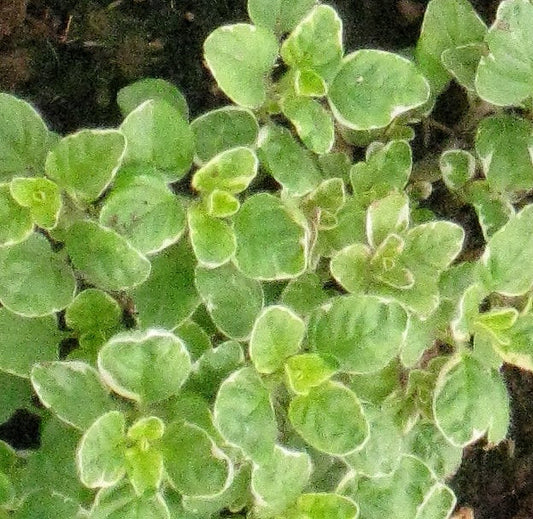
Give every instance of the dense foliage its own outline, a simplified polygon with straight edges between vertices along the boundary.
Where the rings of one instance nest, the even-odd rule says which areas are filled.
[[[21,407],[43,416],[41,448],[23,453],[0,441],[0,518],[201,519],[224,517],[263,519],[447,519],[455,508],[455,495],[445,482],[460,466],[462,448],[484,436],[493,445],[507,436],[510,400],[499,369],[504,362],[533,371],[533,206],[528,203],[533,184],[533,4],[528,0],[503,0],[493,25],[488,29],[466,0],[430,0],[417,46],[403,55],[368,49],[344,52],[341,19],[332,7],[309,0],[248,0],[250,22],[219,27],[204,41],[205,60],[219,87],[233,103],[189,121],[187,102],[176,87],[160,79],[143,79],[121,90],[117,100],[125,119],[118,129],[83,130],[63,137],[51,132],[29,103],[0,93],[0,423]],[[462,138],[433,161],[413,165],[414,124],[429,122],[436,100],[453,78],[467,92],[469,103]],[[484,250],[468,246],[462,224],[438,217],[423,204],[439,182],[457,204],[470,205],[477,215]],[[354,159],[356,150],[367,149],[363,160]]]

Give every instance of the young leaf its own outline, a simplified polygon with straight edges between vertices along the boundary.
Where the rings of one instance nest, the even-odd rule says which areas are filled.
[[[475,84],[478,95],[486,101],[495,105],[502,106],[510,105],[520,106],[522,102],[531,97],[531,86],[533,82],[532,62],[533,38],[532,30],[533,24],[533,5],[527,0],[505,0],[500,3],[495,21],[489,30],[485,40],[489,50],[488,55],[482,56],[478,67]]]
[[[305,270],[307,249],[306,242],[307,230],[305,226],[305,222],[299,213],[287,209],[281,200],[268,193],[259,193],[248,198],[234,218],[234,229],[237,240],[237,249],[235,255],[235,262],[238,268],[247,276],[255,279],[276,280],[291,278],[298,276]]]
[[[305,323],[288,308],[276,305],[265,308],[258,317],[255,322],[250,338],[249,355],[258,373],[272,373],[282,367],[286,358],[296,353],[299,349],[305,333]]]
[[[31,369],[34,363],[56,360],[58,359],[58,346],[63,334],[57,328],[57,323],[55,317],[51,316],[29,319],[10,312],[4,308],[0,308],[0,370],[25,378],[29,378]]]
[[[233,478],[233,466],[231,461],[216,445],[204,430],[193,424],[178,421],[169,425],[161,443],[162,454],[164,458],[165,470],[172,486],[181,493],[190,496],[214,497],[225,491],[231,483]]]
[[[285,364],[285,372],[287,377],[288,385],[292,391],[298,394],[307,394],[311,388],[318,386],[329,379],[336,371],[321,358],[318,354],[312,353],[304,353],[302,354],[293,356],[288,359]]]
[[[329,519],[359,519],[359,507],[352,499],[333,493],[306,493],[298,497],[295,507],[298,513],[303,515],[297,515],[295,519]]]
[[[352,293],[362,293],[366,292],[370,283],[370,263],[372,256],[372,252],[370,248],[365,245],[359,243],[355,243],[340,250],[331,258],[330,269],[333,276],[338,283],[348,291]]]
[[[256,502],[257,515],[262,516],[270,516],[274,514],[282,514],[294,501],[308,484],[312,470],[312,463],[309,455],[305,452],[292,451],[280,446],[275,445],[271,458],[253,466],[251,480],[251,490]]]
[[[254,322],[263,305],[263,292],[260,282],[247,278],[236,269],[232,264],[229,263],[215,269],[207,269],[198,265],[196,271],[195,284],[211,317],[219,329],[227,336],[238,340],[247,338],[251,331]],[[240,309],[236,313],[235,309]]]
[[[416,57],[418,65],[431,84],[433,96],[437,96],[443,90],[451,77],[442,63],[442,53],[450,49],[454,50],[459,46],[482,41],[487,31],[485,24],[477,14],[468,0],[431,0],[426,9],[420,37],[417,43],[416,52]]]
[[[372,247],[376,248],[392,233],[400,234],[407,230],[409,223],[409,200],[405,194],[393,193],[382,199],[374,201],[369,207],[367,211],[367,222],[366,222],[368,242]]]
[[[71,196],[75,200],[83,206],[96,200],[104,191],[113,179],[123,159],[126,143],[124,136],[118,130],[82,130],[60,140],[47,156],[45,168],[46,174]]]
[[[259,135],[258,144],[259,148],[258,153],[261,162],[275,179],[290,194],[296,196],[302,196],[315,189],[322,179],[320,172],[310,153],[300,146],[288,129],[275,125],[269,125],[262,128]]]
[[[313,70],[307,69],[302,70],[298,69],[295,74],[294,81],[294,88],[297,95],[309,97],[322,97],[326,95],[327,91],[327,85],[319,74]]]
[[[148,278],[150,271],[150,262],[124,238],[114,231],[101,226],[95,222],[87,220],[74,223],[67,231],[66,249],[73,263],[90,282],[105,290],[122,290],[134,287],[142,283]]]
[[[472,179],[475,173],[475,158],[470,152],[458,149],[452,149],[443,152],[439,159],[439,165],[443,180],[447,187],[452,191],[462,189],[468,181]]]
[[[54,141],[53,136],[48,130],[43,120],[37,112],[30,104],[7,93],[0,93],[0,178],[8,180],[13,176],[39,176],[43,175],[46,156]]]
[[[120,411],[112,411],[100,416],[86,431],[80,442],[76,459],[80,478],[84,485],[90,488],[111,487],[120,481],[125,474],[126,468],[125,455],[126,451],[125,418]]]
[[[0,185],[0,245],[1,247],[14,245],[23,241],[33,232],[33,222],[30,210],[17,203],[10,193],[10,184],[4,183]]]
[[[464,354],[455,357],[448,363],[440,373],[434,395],[433,410],[437,426],[447,439],[454,445],[463,447],[477,440],[487,432],[489,442],[497,443],[503,439],[507,433],[509,422],[509,398],[503,379],[496,371],[487,369],[471,355]]]
[[[52,229],[56,224],[58,220],[62,204],[59,187],[53,182],[43,177],[33,178],[29,178],[15,177],[10,184],[10,189],[11,195],[19,205],[29,209],[33,222],[40,227],[47,229]]]
[[[61,255],[53,253],[46,238],[40,234],[32,233],[26,240],[13,246],[0,248],[0,301],[8,309],[13,312],[26,317],[37,317],[54,313],[66,307],[74,299],[75,285],[74,274]]]
[[[267,28],[279,35],[291,31],[297,24],[315,4],[317,0],[273,0],[267,4],[261,0],[248,0],[248,10],[249,16],[255,25]]]
[[[328,93],[328,99],[335,118],[343,125],[355,130],[368,130],[387,126],[398,116],[427,102],[430,94],[430,89],[426,79],[418,72],[414,64],[405,58],[389,52],[365,49],[351,53],[343,59],[341,68],[333,80]]]
[[[399,351],[404,340],[404,336],[407,325],[407,314],[398,303],[385,303],[373,297],[364,295],[351,295],[338,297],[313,313],[309,324],[308,337],[311,348],[315,350],[327,361],[338,363],[338,370],[353,373],[369,373],[384,368]]]
[[[149,445],[147,446],[138,444],[126,449],[125,454],[125,463],[127,476],[137,495],[141,496],[146,493],[148,494],[156,491],[159,487],[163,478],[164,471],[163,462],[163,457],[159,450]]]
[[[231,105],[219,109],[213,110],[202,115],[192,121],[191,128],[195,136],[196,144],[196,156],[200,163],[205,163],[224,151],[234,148],[245,147],[252,147],[256,141],[259,129],[258,123],[253,113],[247,109]]]
[[[367,441],[369,434],[369,426],[358,398],[353,392],[338,382],[327,381],[319,386],[313,388],[306,394],[296,396],[290,403],[288,414],[290,422],[298,433],[303,437],[305,441],[318,450],[332,455],[343,456],[360,448]],[[327,416],[327,421],[323,418]]]
[[[127,437],[133,440],[140,441],[144,440],[151,441],[158,440],[163,436],[165,429],[165,424],[161,419],[155,416],[150,416],[148,417],[144,417],[136,421],[127,431]]]
[[[62,362],[58,361],[39,364],[35,364],[31,372],[31,382],[37,394],[44,405],[52,410],[61,420],[81,430],[85,430],[101,415],[114,409],[114,404],[97,371],[88,365],[81,362]]]
[[[155,329],[150,329],[144,332],[140,331],[124,332],[113,337],[101,349],[98,356],[98,367],[107,385],[120,395],[144,403],[151,403],[166,399],[178,392],[188,376],[191,368],[190,356],[183,342],[172,333]]]
[[[103,226],[107,226],[126,238],[133,247],[143,254],[153,254],[165,248],[178,241],[185,228],[185,211],[180,201],[168,188],[163,181],[147,176],[135,176],[131,181],[111,190],[106,199],[99,216],[99,221]]]
[[[117,94],[117,102],[120,108],[123,118],[144,102],[151,99],[164,101],[178,110],[184,119],[188,119],[188,107],[186,99],[176,86],[169,82],[159,78],[144,78],[128,85],[119,90]]]
[[[531,156],[533,152],[533,125],[527,120],[511,115],[503,114],[483,119],[479,124],[475,143],[477,152],[481,160],[484,172],[490,187],[494,191],[498,192],[527,190],[533,188],[533,166]],[[513,145],[509,146],[510,141]]]
[[[168,183],[180,180],[188,171],[192,164],[194,149],[194,136],[190,127],[177,108],[161,100],[148,100],[141,104],[127,116],[120,127],[120,131],[125,135],[127,142],[126,154],[124,160],[125,164],[139,164],[155,167]]]
[[[241,448],[246,455],[256,462],[267,460],[271,457],[277,435],[277,426],[273,408],[268,391],[253,368],[244,367],[230,375],[221,385],[214,404],[214,422],[217,429],[227,442]]]
[[[225,218],[233,215],[240,209],[240,201],[233,195],[225,190],[215,189],[207,195],[206,206],[209,215],[218,218]]]
[[[208,66],[222,91],[237,104],[249,108],[258,108],[266,101],[266,77],[273,66],[278,54],[278,43],[276,38],[270,30],[243,23],[219,27],[212,32],[204,42],[204,56]]]
[[[475,80],[479,62],[485,51],[485,43],[483,41],[446,49],[442,54],[441,59],[442,63],[448,71],[458,83],[469,91],[475,94]]]
[[[13,515],[13,519],[33,519],[37,517],[41,519],[71,519],[78,516],[80,510],[80,506],[77,502],[62,495],[56,492],[52,493],[48,490],[39,490],[26,496],[22,504]]]
[[[173,329],[189,317],[197,307],[200,302],[200,298],[194,284],[194,268],[196,264],[196,259],[187,241],[183,239],[180,242],[164,250],[151,258],[151,270],[148,279],[143,283],[133,289],[131,293],[135,306],[139,323],[142,328],[155,327],[161,327],[165,329]]]

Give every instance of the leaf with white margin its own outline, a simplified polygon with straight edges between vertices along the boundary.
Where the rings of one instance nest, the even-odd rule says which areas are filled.
[[[65,308],[73,300],[76,284],[73,272],[62,255],[54,253],[45,237],[40,234],[32,233],[26,240],[13,246],[0,248],[0,302],[11,311],[26,317],[37,317],[52,314]]]
[[[8,180],[12,176],[41,176],[44,171],[44,166],[47,154],[55,139],[52,133],[48,131],[45,123],[38,113],[30,104],[7,93],[0,93],[0,178]]]
[[[505,438],[509,425],[509,396],[503,379],[497,371],[485,368],[481,363],[472,356],[467,353],[453,357],[445,366],[439,375],[436,385],[433,402],[433,411],[438,428],[453,445],[463,447],[475,441],[487,433],[489,442],[497,443]]]
[[[272,32],[267,29],[248,24],[241,23],[219,27],[208,36],[204,43],[204,56],[206,63],[222,91],[237,104],[249,108],[259,108],[266,99],[266,77],[272,68],[278,55],[278,41]]]
[[[131,180],[113,188],[107,195],[99,216],[99,222],[104,226],[111,228],[127,239],[131,245],[143,254],[154,254],[178,241],[185,229],[185,211],[181,202],[170,190],[162,180],[145,175],[137,175]]]
[[[235,214],[240,209],[240,202],[237,197],[226,191],[218,189],[215,189],[207,195],[206,204],[207,212],[212,216],[218,218],[226,218]]]
[[[375,297],[361,294],[336,297],[318,309],[312,314],[308,327],[308,338],[311,349],[316,351],[326,360],[337,364],[338,370],[353,373],[371,373],[383,368],[398,354],[404,340],[408,322],[405,310],[395,302],[386,303]]]
[[[487,30],[485,24],[475,11],[468,0],[431,0],[426,8],[421,33],[416,46],[416,59],[422,73],[426,76],[432,87],[433,95],[436,96],[443,90],[450,79],[450,75],[442,63],[442,54],[449,49],[455,49],[460,46],[477,42],[482,42]]]
[[[217,429],[227,442],[241,448],[244,453],[254,461],[259,462],[270,458],[278,432],[274,412],[269,393],[256,371],[252,368],[244,367],[230,375],[220,386],[214,405],[214,422]]]
[[[307,394],[311,388],[318,386],[329,379],[337,371],[328,364],[316,353],[301,353],[303,354],[291,356],[285,363],[285,369],[288,385],[293,392],[300,394]]]
[[[259,129],[256,117],[250,110],[232,105],[210,111],[198,117],[190,124],[196,139],[196,156],[200,163],[205,163],[220,153],[233,148],[253,146],[256,141]]]
[[[369,130],[388,126],[398,116],[427,102],[430,95],[430,88],[428,82],[418,71],[414,63],[396,54],[379,50],[365,49],[351,53],[343,59],[341,68],[333,80],[328,93],[328,99],[335,118],[343,125],[354,130]]]
[[[10,184],[10,189],[11,195],[16,201],[20,205],[29,209],[32,218],[35,224],[46,229],[52,229],[57,223],[62,205],[60,190],[57,184],[44,177],[32,178],[15,177]]]
[[[291,423],[300,436],[314,448],[331,455],[344,456],[362,447],[369,437],[369,425],[360,402],[355,394],[341,383],[333,381],[327,381],[319,386],[311,388],[307,394],[301,394],[294,397],[289,406],[288,416]]]
[[[197,265],[195,273],[195,284],[213,321],[222,333],[233,339],[242,340],[249,336],[256,318],[263,306],[263,292],[261,284],[257,281],[246,277],[230,263],[214,269],[208,269]]]
[[[127,476],[135,491],[138,496],[142,496],[144,493],[156,491],[160,486],[163,479],[164,471],[163,457],[159,449],[150,445],[144,445],[141,440],[140,444],[135,445],[126,449],[125,454],[125,463]]]
[[[267,28],[279,35],[291,31],[306,14],[315,4],[317,0],[272,0],[267,3],[262,0],[248,0],[247,7],[250,19],[258,26]]]
[[[519,212],[510,218],[508,222],[490,237],[478,267],[478,276],[487,290],[497,292],[507,296],[518,296],[526,293],[531,287],[533,283],[533,234],[531,230],[533,226],[533,205],[528,205]]]
[[[56,492],[52,493],[47,489],[40,489],[24,497],[24,500],[20,506],[13,515],[9,515],[15,519],[71,519],[75,517],[79,517],[80,505],[75,501]]]
[[[273,373],[282,367],[286,358],[298,352],[305,333],[305,323],[287,307],[276,305],[265,307],[256,320],[250,338],[249,351],[250,357],[257,371],[261,373]]]
[[[477,72],[475,83],[477,93],[483,100],[498,106],[519,106],[532,95],[533,87],[533,5],[527,0],[506,0],[499,4],[496,19],[485,38],[489,53],[481,57]]]
[[[160,444],[161,451],[164,457],[165,471],[172,486],[182,494],[199,497],[215,497],[228,489],[232,482],[234,474],[233,465],[231,461],[223,451],[219,449],[209,435],[202,429],[196,425],[181,421],[176,421],[168,426]]]
[[[167,399],[171,396],[177,394],[190,373],[191,367],[190,356],[185,345],[181,339],[170,332],[158,329],[149,329],[145,331],[129,331],[118,334],[113,337],[103,346],[98,355],[98,367],[105,383],[117,393],[127,398],[144,403],[151,403]]]
[[[459,84],[469,91],[475,94],[475,80],[478,66],[481,58],[486,48],[485,43],[483,41],[446,49],[441,56],[441,61],[447,70]]]
[[[269,280],[278,280],[296,277],[305,271],[307,256],[307,224],[302,215],[286,207],[280,199],[268,193],[259,193],[248,198],[243,204],[234,218],[234,230],[237,240],[237,248],[234,260],[237,267],[247,276],[254,279]]]
[[[283,513],[296,499],[308,484],[313,469],[310,456],[305,452],[293,451],[279,445],[275,445],[271,458],[254,465],[251,478],[251,490],[254,497],[256,513],[260,516],[269,516]]]
[[[349,498],[335,493],[306,493],[298,497],[294,510],[294,516],[290,514],[290,519],[359,519],[359,508],[356,502]]]
[[[4,308],[0,308],[0,370],[20,377],[29,378],[31,369],[35,363],[49,361],[58,360],[59,344],[64,335],[58,330],[56,316],[46,316],[38,318],[29,319],[10,312]]]
[[[126,473],[126,449],[125,418],[122,412],[112,411],[100,416],[87,430],[83,436],[79,445],[76,458],[80,478],[83,484],[90,488],[111,487],[120,481]]]
[[[141,164],[155,167],[162,175],[167,182],[174,182],[180,180],[188,171],[192,165],[194,152],[194,136],[188,123],[177,108],[160,99],[145,101],[128,115],[120,127],[120,131],[125,135],[127,143],[124,164]]]
[[[397,193],[393,193],[379,200],[376,200],[368,207],[366,224],[368,241],[371,246],[375,248],[381,244],[389,234],[394,233],[400,234],[407,230],[409,223],[409,199],[405,194]]]
[[[10,246],[24,241],[33,231],[33,221],[29,209],[18,204],[11,194],[9,183],[0,184],[0,246]]]
[[[144,282],[149,277],[151,265],[147,258],[138,251],[123,237],[114,231],[104,227],[93,221],[86,220],[76,222],[67,230],[66,249],[74,265],[88,281],[105,290],[117,291],[132,288]]]
[[[126,139],[118,130],[94,130],[86,129],[67,136],[60,140],[47,156],[45,168],[46,175],[53,180],[75,200],[83,205],[94,201],[101,195],[111,182],[121,164],[126,148]]]
[[[107,412],[115,409],[115,405],[107,389],[103,384],[98,372],[87,364],[76,361],[65,362],[61,361],[56,361],[39,364],[35,364],[31,372],[31,382],[42,403],[49,408],[63,421],[81,430],[86,430],[98,417]]]
[[[319,74],[327,84],[332,80],[338,69],[343,55],[342,32],[342,21],[334,8],[328,5],[317,5],[299,23],[283,43],[280,53],[285,63],[290,66],[302,70],[311,70]]]
[[[483,170],[492,191],[500,192],[528,190],[533,188],[533,125],[526,119],[506,114],[483,118],[478,127],[475,142],[476,151],[480,158],[483,166]],[[509,146],[512,141],[513,145]]]
[[[102,488],[97,494],[89,515],[89,519],[171,519],[169,510],[164,498],[158,493],[152,494],[148,493],[142,496],[137,496],[129,482],[125,481],[109,488]]]
[[[474,177],[476,164],[474,156],[469,151],[458,149],[450,149],[443,152],[439,159],[439,166],[443,180],[449,190],[455,190],[462,189],[468,181]]]

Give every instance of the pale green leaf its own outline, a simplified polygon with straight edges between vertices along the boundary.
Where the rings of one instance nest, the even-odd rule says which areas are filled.
[[[306,14],[316,3],[316,0],[273,0],[267,3],[262,0],[248,0],[248,11],[250,19],[258,26],[265,27],[280,35],[287,32],[291,31]]]
[[[307,394],[311,388],[318,386],[335,374],[335,370],[329,365],[316,353],[301,353],[303,354],[291,356],[285,363],[285,369],[288,385],[293,392],[300,394]]]
[[[483,41],[446,49],[441,55],[441,61],[447,70],[459,84],[471,92],[475,93],[475,80],[478,66],[481,58],[485,50],[485,45]]]
[[[219,218],[226,218],[235,214],[240,209],[240,201],[232,194],[226,191],[218,189],[214,189],[208,196],[206,202],[206,207],[209,214],[214,217]]]
[[[162,481],[164,472],[163,461],[163,457],[159,449],[152,446],[146,446],[141,444],[137,444],[126,449],[125,454],[125,464],[127,476],[137,495],[150,494],[158,489]]]
[[[132,426],[128,428],[127,437],[134,440],[146,440],[151,441],[160,439],[164,435],[165,426],[164,422],[159,418],[155,416],[150,416],[141,418],[135,422]]]
[[[389,234],[394,233],[400,234],[407,230],[409,223],[409,200],[405,194],[397,193],[393,193],[382,199],[374,201],[369,207],[367,211],[367,222],[366,222],[368,242],[374,248],[379,246]]]
[[[33,221],[31,215],[31,211],[27,208],[20,205],[10,193],[10,185],[6,183],[0,185],[0,246],[10,246],[24,241],[33,231]]]
[[[297,499],[296,506],[296,511],[302,515],[297,515],[295,519],[359,519],[359,507],[352,499],[333,493],[307,493],[302,495]]]
[[[370,262],[372,255],[371,249],[365,245],[358,243],[354,243],[353,245],[349,245],[339,251],[331,258],[330,269],[333,276],[338,283],[348,291],[352,293],[361,293],[366,291],[370,282]]]
[[[439,158],[439,166],[442,174],[443,180],[447,187],[451,190],[455,190],[462,189],[468,181],[474,177],[476,164],[474,156],[466,150],[454,149],[444,151]]]
[[[301,96],[316,97],[323,97],[327,92],[327,85],[319,74],[312,70],[306,69],[302,70],[298,69],[295,74],[294,83],[294,88],[296,93]]]

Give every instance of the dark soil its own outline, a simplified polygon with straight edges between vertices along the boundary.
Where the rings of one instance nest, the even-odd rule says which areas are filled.
[[[114,99],[118,90],[134,80],[148,76],[165,78],[176,84],[188,99],[192,117],[229,101],[219,91],[202,61],[202,44],[207,35],[218,25],[246,20],[246,0],[0,0],[0,90],[13,93],[35,104],[53,130],[63,134],[85,127],[115,126],[120,123],[120,114]],[[512,399],[512,424],[508,440],[490,450],[481,442],[466,449],[462,466],[451,483],[463,508],[462,517],[468,517],[468,507],[473,508],[476,519],[525,519],[533,517],[533,374],[507,366],[504,371]],[[378,48],[395,51],[413,45],[418,36],[426,0],[335,0],[329,2],[337,8],[344,22],[346,49]],[[475,217],[468,207],[453,207],[437,184],[427,204],[437,213],[460,222],[467,229],[468,249],[474,252],[484,246]],[[10,421],[0,426],[0,438],[6,439],[19,449],[38,446],[38,420],[26,411],[18,411]],[[434,115],[438,123],[450,128],[459,123],[465,103],[464,93],[455,85],[442,95]],[[414,142],[414,155],[418,160],[442,150],[449,135],[437,128],[418,137]],[[494,18],[498,0],[476,0],[471,2],[488,24]]]

